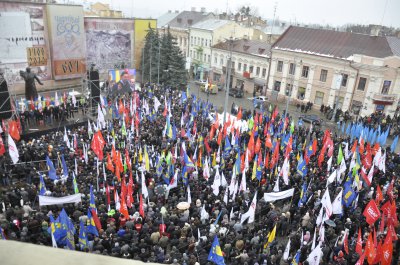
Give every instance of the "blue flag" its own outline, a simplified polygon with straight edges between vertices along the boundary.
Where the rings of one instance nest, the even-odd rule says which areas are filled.
[[[53,162],[52,162],[48,156],[46,156],[46,163],[49,168],[49,178],[53,180],[57,180],[58,178],[56,174],[56,170],[55,170]]]
[[[398,134],[393,141],[390,148],[391,148],[391,151],[392,153],[395,152],[395,148],[396,149],[399,138]]]
[[[300,199],[298,203],[298,207],[300,207],[300,206],[305,204],[307,201],[307,194],[306,196],[307,189],[307,185],[305,181],[302,186],[300,197]]]
[[[82,220],[81,219],[80,224],[79,239],[79,243],[81,250],[88,248],[88,239],[86,229],[84,225]]]
[[[298,265],[300,261],[300,250],[298,250],[291,263],[291,265]]]
[[[86,230],[87,230],[87,233],[90,233],[96,236],[99,236],[98,231],[95,224],[91,211],[90,207],[88,210],[88,215],[87,213],[88,218],[88,222]]]
[[[225,264],[222,252],[217,235],[215,235],[214,240],[209,253],[208,260],[218,265],[223,265]]]
[[[225,140],[224,155],[226,157],[228,157],[231,150],[232,149],[228,136],[226,136]]]
[[[96,209],[95,202],[95,198],[93,192],[93,185],[90,185],[90,207],[94,209]]]
[[[182,180],[185,186],[189,185],[188,184],[188,175],[187,168],[185,165],[182,170]]]
[[[297,169],[297,173],[303,178],[307,173],[307,168],[305,160],[303,159],[303,155],[301,155],[299,160],[298,162]]]
[[[64,154],[61,155],[61,159],[63,170],[63,175],[66,177],[68,177],[68,168],[65,161],[64,156]]]
[[[186,167],[189,168],[195,168],[195,166],[191,160],[188,156],[186,152],[184,152],[184,162]]]
[[[47,191],[46,188],[43,177],[43,175],[40,175],[39,191],[39,195],[43,195],[41,196],[45,195],[46,191]]]
[[[348,178],[344,184],[343,198],[342,201],[344,206],[348,208],[349,207],[350,207],[353,202],[356,198],[357,197],[357,193],[352,189],[352,182],[350,178]]]

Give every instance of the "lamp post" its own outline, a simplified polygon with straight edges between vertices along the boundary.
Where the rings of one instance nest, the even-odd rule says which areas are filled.
[[[226,118],[227,108],[229,96],[230,84],[230,71],[231,67],[232,49],[232,41],[233,41],[232,37],[230,37],[229,42],[229,55],[227,65],[227,75],[225,96],[224,109],[223,124],[225,124]]]

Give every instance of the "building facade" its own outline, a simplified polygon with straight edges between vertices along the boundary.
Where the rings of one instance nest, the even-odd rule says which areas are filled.
[[[265,42],[255,40],[239,39],[240,40],[225,41],[212,46],[212,57],[211,61],[212,75],[211,79],[213,83],[217,83],[223,86],[226,86],[228,60],[230,56],[230,52],[232,52],[232,56],[230,74],[230,87],[243,87],[245,91],[252,93],[256,90],[257,92],[261,93],[266,90],[267,74],[268,73],[270,50],[271,46]]]
[[[363,116],[375,111],[383,111],[388,114],[393,115],[398,109],[400,97],[400,39],[393,37],[372,36],[327,30],[298,27],[291,26],[274,44],[271,51],[271,61],[268,79],[268,93],[273,98],[284,98],[288,96],[301,102],[312,102],[316,108],[323,105],[332,107],[336,105],[344,111],[348,110],[351,114]]]
[[[197,79],[203,80],[207,79],[211,70],[212,46],[216,44],[224,41],[230,38],[248,38],[249,34],[252,34],[252,29],[243,27],[232,21],[215,19],[210,19],[198,23],[191,27],[190,28],[189,56],[191,63],[191,68],[194,78]]]

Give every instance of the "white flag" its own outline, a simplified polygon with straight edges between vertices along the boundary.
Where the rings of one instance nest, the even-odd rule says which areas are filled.
[[[51,231],[52,245],[53,248],[58,248],[56,241],[54,237],[53,231],[52,233]]]
[[[76,101],[75,92],[73,89],[72,96],[72,102],[74,107],[76,107],[77,99]]]
[[[334,170],[328,178],[327,181],[326,187],[328,187],[329,184],[333,182],[334,182],[335,179],[337,174],[337,170]]]
[[[307,259],[310,265],[318,265],[320,264],[320,260],[322,256],[322,250],[320,244],[318,244],[312,251]]]
[[[188,184],[187,189],[187,198],[188,196],[187,201],[190,205],[192,201],[191,196],[190,186]]]
[[[341,174],[345,172],[347,168],[346,164],[344,159],[342,159],[340,166],[337,173],[337,178],[339,183],[341,183],[341,179],[340,178]]]
[[[323,215],[323,207],[321,207],[317,218],[316,221],[316,225],[320,225],[322,223]]]
[[[142,169],[141,174],[141,185],[142,193],[145,199],[148,197],[148,192],[147,187],[145,181],[145,177]]]
[[[369,182],[372,183],[373,173],[374,175],[374,169],[375,165],[373,164],[369,172],[367,177],[368,177]]]
[[[227,206],[228,202],[228,199],[229,189],[228,187],[225,189],[224,196],[223,200]]]
[[[10,134],[8,134],[8,138],[9,154],[13,162],[13,164],[15,164],[17,163],[19,159],[19,155],[18,150],[15,143]]]
[[[379,167],[380,161],[382,156],[382,152],[380,147],[379,149],[375,155],[373,160],[373,164]]]
[[[71,148],[70,142],[67,134],[66,127],[64,127],[64,134],[63,139],[66,144],[68,148]]]
[[[341,214],[343,213],[342,204],[342,197],[343,191],[342,189],[336,197],[332,204],[333,214]]]
[[[88,132],[89,136],[93,134],[93,132],[90,120],[88,120]]]
[[[288,259],[290,252],[290,247],[291,241],[289,237],[289,239],[287,245],[283,254],[283,259],[286,260]]]
[[[214,179],[214,181],[211,187],[212,187],[213,193],[216,196],[218,196],[219,192],[219,188],[221,185],[221,178],[219,173],[218,166],[216,169],[216,173]]]
[[[348,160],[350,156],[350,153],[348,147],[348,142],[345,142],[343,143],[345,147],[344,146],[344,151],[345,159]]]
[[[174,176],[170,179],[170,182],[168,187],[166,188],[169,190],[173,188],[176,188],[177,186],[177,181],[179,169],[176,169],[175,172]]]
[[[312,243],[311,250],[315,249],[316,243],[316,227],[314,231],[313,242]]]
[[[202,207],[200,219],[203,220],[207,220],[209,219],[209,215],[207,211],[205,210],[205,206],[203,203],[203,207]]]
[[[120,206],[120,201],[119,197],[118,192],[114,190],[114,192],[115,196],[114,194],[115,206],[116,210],[119,211],[121,207]]]
[[[291,189],[279,192],[264,193],[264,201],[267,202],[274,201],[287,198],[293,196],[294,192],[294,188]]]
[[[55,94],[55,106],[59,106],[59,101],[57,91]]]
[[[246,170],[243,170],[242,175],[241,183],[239,188],[239,192],[242,191],[246,191],[247,187],[246,182],[246,173],[245,175]]]
[[[327,188],[321,200],[321,203],[325,208],[327,216],[330,217],[332,214],[332,205],[330,197],[329,191]]]
[[[208,180],[210,176],[209,161],[208,157],[206,157],[205,160],[203,170],[203,177],[206,179],[204,180]]]
[[[231,195],[234,193],[236,181],[236,173],[235,166],[232,171],[232,175],[231,180],[229,187],[230,196]]]
[[[331,169],[332,161],[332,157],[334,156],[331,156],[327,162],[327,171],[329,172]]]
[[[97,119],[98,127],[99,127],[98,129],[102,128],[104,129],[106,125],[104,115],[101,108],[100,104],[98,104],[98,115]]]
[[[248,223],[250,223],[254,222],[255,218],[256,207],[257,201],[257,191],[256,191],[252,201],[250,205],[249,209],[246,213],[241,216],[241,224],[248,219]]]
[[[221,186],[225,187],[229,186],[228,185],[227,181],[223,173],[221,173]]]
[[[290,169],[290,166],[288,158],[286,157],[282,166],[281,172],[282,174],[283,179],[285,184],[288,185],[289,183],[289,179],[288,177]]]
[[[380,170],[385,173],[386,171],[385,165],[386,161],[386,151],[382,156],[380,160],[379,166],[379,170]]]
[[[275,184],[273,190],[275,192],[279,192],[280,191],[279,186],[279,173],[275,182]]]
[[[154,107],[157,112],[159,107],[160,105],[161,107],[161,104],[157,97],[155,95],[154,98]]]

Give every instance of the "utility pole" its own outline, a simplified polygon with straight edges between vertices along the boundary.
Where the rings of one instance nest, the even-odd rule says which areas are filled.
[[[158,58],[158,63],[157,78],[157,84],[160,84],[159,78],[160,76],[160,55],[161,41],[159,41]]]
[[[227,75],[225,97],[224,109],[223,124],[225,124],[226,118],[227,108],[229,96],[230,84],[230,71],[231,67],[232,49],[232,45],[233,39],[234,38],[230,37],[229,42],[229,56],[227,64]]]

